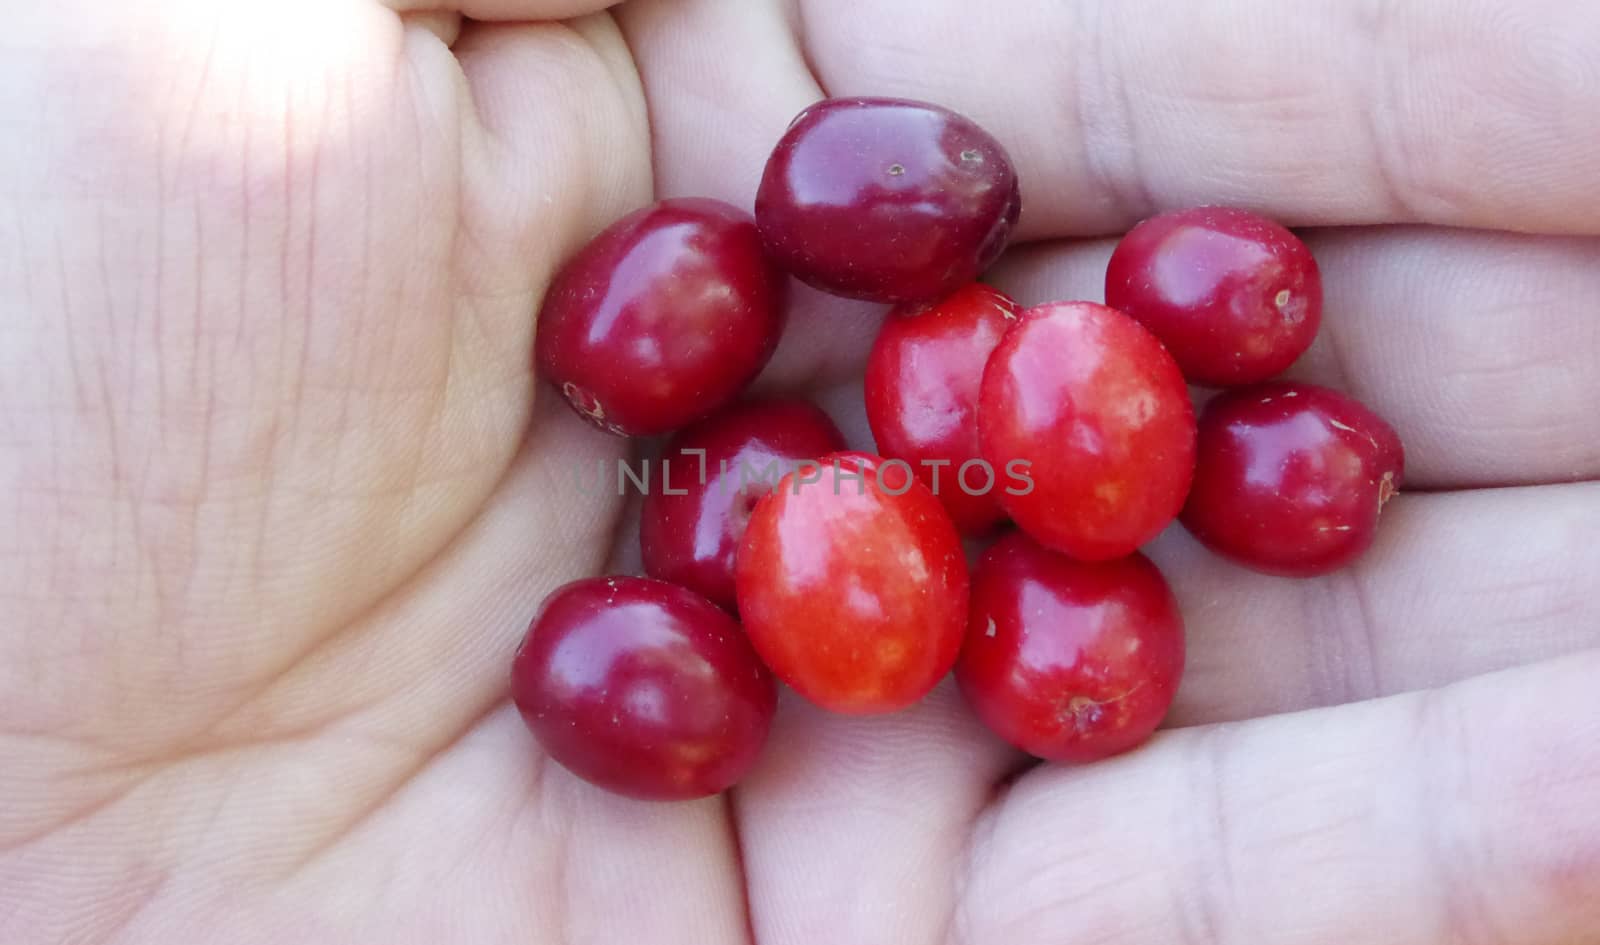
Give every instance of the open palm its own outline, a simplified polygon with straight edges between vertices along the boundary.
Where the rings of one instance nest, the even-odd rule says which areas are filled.
[[[0,925],[2,942],[903,944],[1600,942],[1600,411],[1600,9],[1585,0],[1317,0],[1288,9],[1277,1],[637,0],[605,14],[594,0],[463,0],[445,14],[364,1],[13,2],[0,41]],[[1008,144],[1024,181],[1023,239],[994,277],[1025,302],[1097,295],[1111,236],[1155,210],[1207,202],[1247,205],[1306,228],[1330,287],[1325,336],[1297,370],[1372,402],[1408,439],[1410,491],[1392,506],[1377,548],[1354,570],[1306,583],[1258,577],[1211,558],[1175,529],[1152,548],[1187,610],[1192,655],[1170,729],[1141,751],[1097,766],[1032,770],[976,727],[948,687],[897,717],[843,721],[786,700],[764,764],[729,798],[656,806],[605,796],[544,761],[504,698],[509,653],[545,592],[632,553],[622,500],[578,492],[571,475],[627,448],[575,421],[529,374],[533,314],[554,267],[599,227],[655,195],[705,194],[748,206],[766,153],[794,112],[823,94],[892,94],[938,101],[972,115]],[[858,377],[880,310],[802,291],[764,387],[813,395],[865,446]]]

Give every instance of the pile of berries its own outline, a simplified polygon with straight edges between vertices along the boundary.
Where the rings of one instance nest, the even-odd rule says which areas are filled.
[[[1205,545],[1240,564],[1276,575],[1309,576],[1343,568],[1371,545],[1382,508],[1401,485],[1403,450],[1395,432],[1368,408],[1333,390],[1277,378],[1309,347],[1321,323],[1322,285],[1312,253],[1287,228],[1240,209],[1200,208],[1151,218],[1123,238],[1108,267],[1105,304],[1061,301],[1026,309],[976,279],[1004,250],[1022,208],[1017,177],[1002,145],[972,121],[938,106],[887,99],[835,99],[812,106],[790,125],[767,164],[752,217],[717,200],[667,199],[616,222],[572,259],[551,286],[537,325],[536,366],[579,413],[615,435],[679,433],[664,447],[664,488],[645,497],[640,531],[646,577],[592,578],[567,585],[548,597],[513,662],[513,698],[548,755],[588,781],[637,798],[695,798],[728,789],[753,765],[770,730],[777,678],[823,709],[866,716],[912,706],[952,671],[971,708],[1000,737],[1042,759],[1082,763],[1130,749],[1149,737],[1169,709],[1185,663],[1182,616],[1164,578],[1138,550],[1177,518]],[[864,396],[878,455],[849,451],[828,415],[802,400],[735,401],[770,358],[783,328],[787,276],[840,296],[894,304],[869,357]],[[985,538],[1014,522],[970,567],[962,539]],[[1197,418],[1187,383],[1220,389]]]

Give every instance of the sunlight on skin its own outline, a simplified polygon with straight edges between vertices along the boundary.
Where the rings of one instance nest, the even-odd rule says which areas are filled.
[[[56,669],[80,670],[62,658],[114,633],[141,647],[85,653],[121,681],[120,692],[79,692],[43,681],[70,701],[21,717],[23,727],[159,751],[329,635],[415,568],[478,509],[510,457],[527,414],[529,384],[492,353],[505,341],[480,335],[490,320],[451,325],[457,290],[450,278],[459,148],[427,143],[416,116],[439,112],[450,91],[427,98],[404,80],[405,37],[391,15],[364,7],[343,8],[345,41],[301,41],[294,23],[225,6],[136,19],[131,28],[164,55],[154,57],[119,40],[114,29],[76,35],[74,51],[50,66],[57,77],[75,68],[94,78],[66,101],[89,112],[93,138],[40,124],[48,164],[78,167],[79,199],[28,228],[21,250],[37,277],[23,289],[40,313],[24,337],[45,355],[38,371],[14,382],[23,398],[51,410],[30,420],[57,432],[57,451],[20,470],[20,484],[60,498],[56,511],[20,537],[23,554],[49,567],[18,582],[34,622],[56,628],[35,655]],[[366,181],[390,181],[388,200],[369,202]],[[128,706],[164,702],[160,717],[128,715]],[[110,522],[81,545],[76,522]],[[104,589],[98,596],[62,595],[74,585]],[[23,186],[19,195],[37,201],[51,191]]]
[[[621,50],[607,22],[477,34],[463,54],[469,77],[434,37],[366,4],[318,10],[320,30],[304,28],[312,8],[193,4],[123,20],[36,16],[72,53],[27,76],[50,88],[69,78],[79,123],[38,127],[82,193],[18,233],[20,264],[2,287],[42,317],[8,339],[7,351],[40,351],[42,365],[4,381],[9,406],[34,409],[8,445],[54,443],[66,453],[19,452],[7,495],[34,524],[9,536],[7,553],[39,567],[5,575],[17,625],[44,631],[0,640],[0,701],[9,731],[3,743],[30,762],[11,766],[0,843],[21,857],[3,868],[25,890],[76,889],[78,901],[110,900],[111,874],[61,876],[57,858],[111,836],[138,855],[133,832],[166,839],[139,858],[163,884],[191,884],[208,848],[223,857],[215,878],[253,885],[316,853],[421,769],[501,694],[503,661],[544,591],[601,563],[617,507],[604,499],[550,504],[555,458],[615,458],[623,444],[591,436],[572,417],[549,415],[513,466],[529,417],[531,312],[555,262],[602,223],[648,197],[644,152],[585,159],[593,140],[642,140],[624,125],[643,113],[607,61]],[[573,135],[571,114],[507,110],[521,58],[589,88],[615,88],[583,111],[602,126]],[[13,198],[38,202],[53,192],[34,153],[3,149]],[[272,798],[271,813],[236,803],[240,793]],[[496,83],[475,101],[464,98],[471,81]],[[110,685],[74,685],[80,673]]]
[[[196,733],[380,600],[466,526],[504,475],[528,421],[532,387],[527,360],[533,305],[555,259],[610,212],[644,199],[642,161],[594,164],[602,190],[573,186],[560,204],[498,180],[579,167],[582,135],[552,150],[534,127],[545,160],[517,159],[524,145],[474,126],[454,58],[425,35],[403,35],[389,13],[367,11],[343,45],[316,44],[325,71],[364,95],[305,95],[313,110],[295,113],[280,89],[274,113],[257,79],[204,78],[203,53],[175,37],[169,61],[203,75],[159,102],[182,100],[183,118],[215,116],[192,147],[167,146],[159,133],[131,158],[150,163],[155,183],[122,195],[103,185],[92,196],[103,207],[114,195],[153,218],[127,220],[104,237],[128,244],[114,253],[91,240],[62,244],[78,220],[42,221],[23,237],[26,263],[46,274],[23,287],[43,315],[15,342],[49,352],[41,369],[10,380],[8,401],[45,409],[28,423],[41,433],[60,427],[65,455],[21,454],[16,485],[62,499],[54,514],[17,536],[18,553],[44,570],[9,574],[35,623],[60,630],[19,641],[35,648],[3,665],[33,672],[82,671],[64,657],[106,662],[122,689],[84,692],[34,679],[62,702],[11,706],[6,717],[23,730],[104,741],[140,755]],[[262,36],[288,42],[296,31],[233,34],[241,20],[205,33],[217,56],[272,61]],[[569,30],[553,26],[523,42],[600,77],[595,55]],[[327,83],[304,75],[307,51],[285,52],[276,68],[308,87]],[[100,303],[115,317],[98,333],[81,322]],[[490,73],[508,58],[491,46],[472,56]],[[95,375],[81,374],[61,351],[94,358]],[[141,647],[115,650],[94,645],[113,632]],[[127,280],[129,292],[85,291],[107,279]],[[330,140],[315,148],[301,127],[328,128]],[[109,164],[80,150],[67,156],[98,170]],[[564,218],[580,231],[553,238],[548,226]],[[525,198],[557,212],[528,220]],[[113,528],[82,533],[71,522],[113,522]],[[129,715],[129,705],[160,705],[158,716]],[[47,260],[57,244],[65,254],[59,276]],[[103,589],[97,595],[62,594],[69,585]],[[77,415],[60,412],[63,398],[77,399]],[[67,469],[88,485],[60,485]]]
[[[1271,0],[1209,0],[1177,17],[1155,2],[1018,0],[1009,15],[962,19],[961,0],[940,0],[912,18],[897,3],[646,0],[566,25],[486,25],[457,19],[548,20],[599,7],[583,0],[463,0],[448,12],[401,16],[370,1],[105,3],[62,0],[18,5],[0,46],[0,463],[0,942],[588,943],[1014,945],[1099,934],[1104,941],[1416,942],[1495,936],[1517,945],[1570,942],[1600,924],[1600,830],[1585,802],[1600,793],[1600,716],[1591,695],[1600,613],[1594,597],[1595,423],[1595,193],[1600,13],[1577,0],[1418,0],[1379,22],[1324,0],[1289,21]],[[529,375],[533,312],[554,267],[589,235],[650,197],[701,194],[749,205],[766,151],[820,83],[835,93],[914,94],[966,110],[1007,142],[1025,176],[1025,231],[1035,238],[1115,233],[1150,206],[1244,197],[1293,223],[1462,223],[1571,234],[1561,239],[1414,228],[1310,235],[1329,280],[1329,330],[1296,372],[1352,390],[1397,422],[1423,485],[1522,488],[1399,497],[1371,556],[1352,572],[1300,584],[1244,574],[1172,531],[1153,548],[1189,613],[1192,662],[1170,735],[1106,767],[1045,770],[1002,788],[1021,760],[981,731],[947,685],[917,709],[878,721],[830,718],[787,699],[763,765],[731,799],[661,807],[604,796],[542,759],[503,696],[508,657],[545,592],[636,552],[621,501],[572,489],[571,467],[615,462],[627,445],[586,428]],[[762,390],[812,391],[860,449],[869,446],[857,381],[881,309],[803,290]],[[1098,297],[1107,245],[1046,243],[1020,249],[996,274],[1023,302]],[[1558,660],[1422,695],[1217,727],[1212,724],[1426,688],[1541,660]],[[1375,62],[1417,64],[1387,84],[1362,83]]]

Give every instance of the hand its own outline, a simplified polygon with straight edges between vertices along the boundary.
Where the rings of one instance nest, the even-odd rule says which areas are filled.
[[[1579,943],[1600,929],[1600,545],[1600,190],[1600,10],[1583,0],[1360,2],[1018,0],[985,8],[957,0],[644,0],[586,18],[597,0],[461,0],[450,13],[398,12],[372,0],[118,3],[12,2],[0,48],[0,562],[0,941],[20,943],[906,943]],[[786,702],[763,767],[727,799],[653,806],[605,796],[543,760],[503,695],[509,655],[543,594],[632,547],[619,499],[575,491],[570,476],[627,448],[581,425],[529,375],[533,314],[554,267],[597,229],[657,193],[750,201],[766,153],[792,115],[823,92],[932,99],[971,114],[1009,145],[1024,180],[1023,239],[996,277],[1025,301],[1098,296],[1110,237],[1155,210],[1206,202],[1248,205],[1310,230],[1330,290],[1326,335],[1299,370],[1369,400],[1408,438],[1410,491],[1389,508],[1379,545],[1355,570],[1307,583],[1256,577],[1210,557],[1175,529],[1153,548],[1187,609],[1192,657],[1170,730],[1134,754],[1099,765],[1018,772],[1020,759],[982,733],[947,688],[898,717],[851,722]],[[858,378],[879,310],[802,291],[765,387],[813,394],[864,444]]]

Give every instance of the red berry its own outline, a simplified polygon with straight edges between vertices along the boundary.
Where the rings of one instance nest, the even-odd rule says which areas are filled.
[[[645,799],[687,799],[715,794],[735,784],[754,763],[766,738],[775,706],[775,685],[732,618],[705,599],[669,583],[644,578],[618,577],[581,580],[558,589],[546,600],[516,656],[512,671],[512,694],[522,716],[549,756],[578,776],[617,793]]]
[[[1020,190],[1009,156],[993,137],[969,119],[935,105],[892,99],[829,99],[811,106],[794,120],[769,159],[756,199],[756,217],[768,250],[789,271],[808,284],[839,295],[883,302],[934,300],[975,279],[1002,252],[1020,212]]]
[[[803,401],[765,401],[735,406],[679,433],[663,452],[663,480],[644,497],[640,527],[643,563],[647,574],[683,585],[731,611],[736,607],[734,564],[738,546],[756,502],[801,461],[811,461],[844,448],[843,438],[825,412]]]
[[[1012,534],[988,549],[974,571],[970,621],[955,677],[979,718],[1000,737],[1029,753],[1053,761],[1086,762],[1135,748],[1153,733],[1169,709],[1182,674],[1185,648],[1182,619],[1172,594],[1157,568],[1141,554],[1095,564],[1079,562],[1045,549],[1022,534]]]
[[[747,634],[768,667],[803,696],[828,710],[859,715],[892,712],[917,702],[949,671],[959,651],[967,606],[968,574],[959,537],[939,502],[898,463],[855,452],[825,456],[820,466],[791,475],[758,504],[748,526],[737,561],[738,606]]]
[[[981,460],[977,428],[978,395],[985,363],[1009,326],[1018,318],[1019,308],[1006,294],[975,282],[930,307],[907,305],[896,308],[885,321],[870,355],[864,380],[867,414],[880,454],[909,462],[917,476],[938,497],[961,532],[978,535],[1005,518],[996,495],[1006,481]]]
[[[1198,460],[1193,488],[1181,519],[1191,533],[1214,551],[1255,570],[1287,576],[1310,576],[1334,571],[1351,563],[1373,543],[1382,508],[1402,484],[1404,461],[1403,445],[1393,429],[1367,407],[1340,392],[1304,383],[1276,382],[1223,393],[1209,403],[1200,418]]]
[[[602,428],[622,435],[652,435],[673,431],[727,404],[743,390],[770,358],[783,327],[784,277],[763,256],[758,233],[750,216],[724,203],[706,199],[665,200],[620,219],[581,250],[557,276],[546,297],[536,329],[536,358],[539,371],[563,393],[575,410]]]
[[[1166,214],[1143,222],[1123,239],[1112,256],[1106,280],[1106,303],[1138,319],[1164,343],[1190,381],[1218,387],[1262,382],[1283,372],[1311,345],[1320,325],[1323,301],[1320,271],[1309,249],[1293,232],[1270,220],[1243,210],[1207,207]]]
[[[1043,544],[1083,560],[1106,560],[1128,555],[1157,534],[1178,515],[1189,486],[1195,458],[1195,417],[1179,368],[1155,337],[1125,315],[1101,305],[1071,301],[1027,309],[990,357],[981,386],[979,422],[982,453],[991,465],[1026,464],[1032,486],[1009,486],[999,492],[999,501],[1018,525]]]

